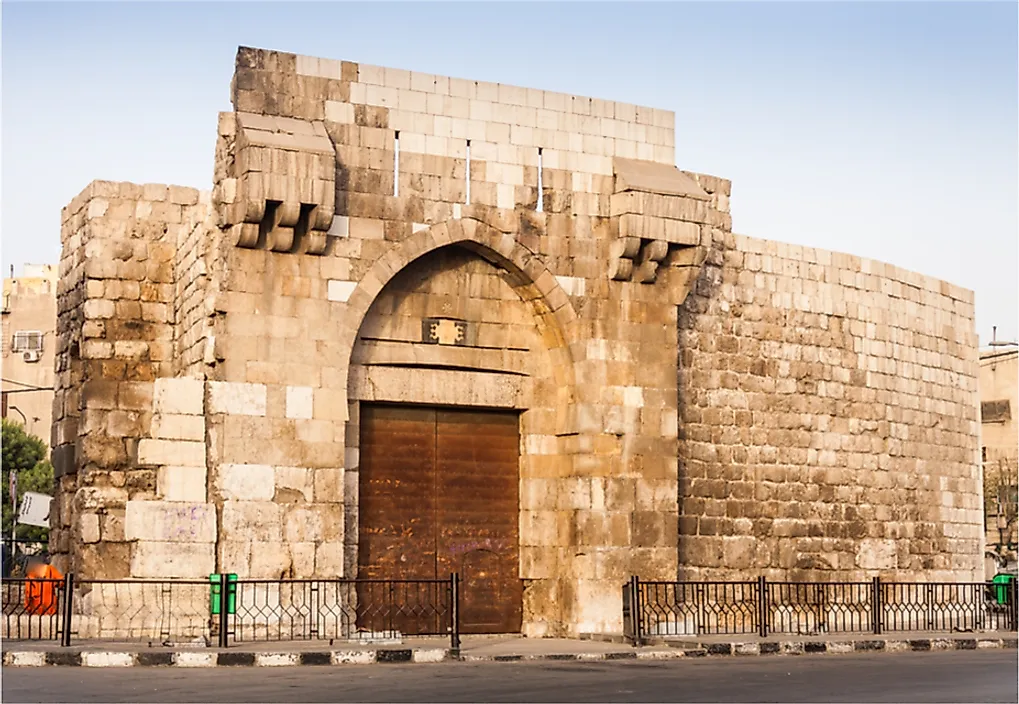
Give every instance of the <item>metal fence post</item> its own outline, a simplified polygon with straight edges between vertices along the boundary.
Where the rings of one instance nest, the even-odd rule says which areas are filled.
[[[872,615],[872,630],[875,635],[880,635],[882,631],[882,625],[883,607],[881,598],[882,596],[882,590],[879,575],[872,578],[872,591],[871,595]]]
[[[1012,631],[1019,631],[1019,580],[1013,580],[1009,584],[1009,589],[1008,593],[1009,597],[1009,619],[1012,621],[1008,628]]]
[[[764,639],[768,634],[768,625],[769,615],[767,586],[766,577],[762,575],[758,577],[758,600],[759,612],[758,616],[759,636]]]
[[[643,608],[639,576],[632,574],[630,587],[631,595],[631,619],[633,624],[634,646],[640,646],[644,644],[643,619]]]
[[[229,621],[228,616],[229,612],[228,603],[228,574],[222,571],[219,575],[220,604],[219,619],[219,623],[218,644],[220,648],[228,648],[228,627]]]
[[[74,582],[73,573],[70,572],[65,576],[63,588],[64,594],[61,637],[61,646],[65,647],[69,647],[71,642],[73,604]]]
[[[450,616],[451,646],[454,656],[458,656],[461,647],[460,630],[460,606],[459,601],[460,597],[459,590],[460,582],[458,573],[452,572],[450,578],[450,587],[451,591],[450,604]]]

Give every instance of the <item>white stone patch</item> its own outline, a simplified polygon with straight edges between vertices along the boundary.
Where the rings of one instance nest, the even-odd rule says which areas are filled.
[[[827,652],[833,654],[845,654],[854,652],[854,647],[852,642],[846,641],[829,641],[827,644]]]
[[[425,223],[418,223],[414,222],[416,223],[412,223],[412,233],[416,233],[420,231],[426,230],[431,226]]]
[[[561,276],[556,276],[558,283],[567,295],[580,297],[585,295],[586,285],[585,279],[579,277]]]
[[[159,378],[154,381],[154,411],[158,413],[192,415],[202,415],[204,411],[204,382],[198,379],[184,378]]]
[[[349,237],[349,216],[334,216],[329,230],[328,231],[328,235],[336,237],[345,238]]]
[[[81,657],[81,664],[85,667],[131,667],[134,663],[134,658],[131,653],[121,652],[82,652]]]
[[[261,667],[270,667],[293,666],[299,664],[299,653],[255,653],[255,665]]]
[[[152,439],[139,440],[137,461],[139,465],[176,465],[197,466],[205,464],[206,447],[204,442],[180,440]]]
[[[416,663],[431,663],[444,661],[447,657],[447,651],[444,649],[421,649],[412,651],[412,661]]]
[[[311,419],[313,416],[313,388],[302,386],[288,386],[286,390],[286,417],[294,419]]]
[[[623,387],[623,395],[624,405],[630,407],[640,408],[644,407],[643,389],[642,387],[635,386]]]
[[[355,121],[354,108],[353,104],[344,102],[327,100],[325,103],[325,118],[329,121],[344,124],[353,124]]]
[[[216,654],[209,652],[193,652],[183,651],[174,654],[174,664],[179,667],[214,667],[216,664]]]
[[[201,503],[131,500],[126,503],[124,523],[125,539],[129,541],[135,540],[182,543],[213,543],[216,537],[216,518],[215,507],[209,504]]]
[[[733,646],[733,651],[735,655],[741,655],[745,656],[750,655],[760,655],[760,648],[758,643],[735,643]]]
[[[195,467],[170,465],[159,468],[157,474],[157,490],[159,497],[166,501],[175,502],[206,502],[206,480],[207,472],[205,466],[193,466]]]
[[[344,302],[348,301],[358,284],[352,281],[330,280],[328,282],[327,296],[330,301]]]
[[[151,434],[153,438],[198,441],[205,442],[205,427],[204,416],[163,413],[157,412],[152,419]]]
[[[453,203],[453,219],[460,219],[462,216],[462,205],[459,203]]]
[[[267,404],[267,390],[264,384],[228,382],[209,382],[209,413],[224,413],[238,415],[265,416]]]
[[[244,464],[225,464],[220,466],[216,482],[216,486],[220,493],[223,500],[234,501],[271,501],[275,492],[275,471],[272,466],[266,465]]]
[[[376,651],[372,650],[352,650],[350,651],[335,651],[331,652],[331,662],[333,665],[344,664],[367,664],[374,663],[376,658]]]
[[[7,664],[16,667],[40,667],[45,665],[45,652],[10,652],[8,655],[9,659]]]

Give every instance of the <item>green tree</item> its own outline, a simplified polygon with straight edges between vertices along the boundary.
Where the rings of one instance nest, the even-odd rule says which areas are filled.
[[[9,494],[10,472],[16,472],[18,480],[17,488],[19,501],[26,491],[52,495],[54,487],[53,467],[46,458],[47,446],[41,439],[26,432],[20,424],[4,419],[2,423],[2,469],[3,477],[2,496],[3,500],[2,517],[2,531],[4,535],[11,535],[15,517]],[[45,540],[49,530],[40,527],[23,525],[19,527],[17,537],[26,539]]]

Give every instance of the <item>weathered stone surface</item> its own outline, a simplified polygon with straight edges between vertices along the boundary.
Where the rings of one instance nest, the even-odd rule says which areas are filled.
[[[159,468],[157,476],[157,490],[159,497],[166,501],[175,502],[205,502],[207,497],[207,471],[205,466],[196,467],[178,466],[164,466]]]
[[[216,541],[218,568],[260,578],[357,575],[362,525],[386,519],[359,507],[362,471],[378,448],[361,447],[363,404],[394,403],[519,412],[519,516],[499,519],[516,527],[525,634],[560,635],[621,629],[620,585],[633,573],[647,579],[870,579],[979,580],[982,530],[972,293],[877,261],[732,235],[728,180],[675,169],[673,113],[625,104],[243,48],[238,54],[231,112],[220,115],[211,195],[158,185],[94,182],[64,209],[53,434],[62,475],[53,545],[72,549],[86,576],[211,572],[211,541]],[[175,549],[196,551],[193,566],[165,556]]]
[[[210,543],[216,541],[216,516],[215,509],[211,504],[161,501],[128,501],[126,505],[125,536],[126,540],[156,541],[168,543]]]
[[[140,541],[132,546],[131,563],[131,576],[142,578],[162,578],[205,579],[215,571],[215,546],[210,543],[184,542],[164,542]]]
[[[223,501],[267,501],[272,499],[275,493],[275,471],[270,465],[237,464],[227,464],[219,466],[216,486]]]
[[[239,415],[262,416],[266,415],[266,385],[230,382],[209,382],[208,387],[210,413],[225,413]]]

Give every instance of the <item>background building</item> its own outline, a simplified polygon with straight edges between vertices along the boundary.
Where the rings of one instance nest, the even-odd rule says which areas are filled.
[[[999,569],[1015,569],[1019,529],[1017,498],[1017,485],[1019,481],[1019,426],[1016,421],[1016,409],[1019,402],[1019,348],[998,346],[981,352],[979,385],[981,402],[982,452],[984,480],[986,547],[989,559],[987,568],[990,576]]]
[[[2,306],[3,417],[22,423],[28,432],[41,438],[49,445],[53,396],[56,311],[57,266],[25,264],[21,277],[4,278]]]

